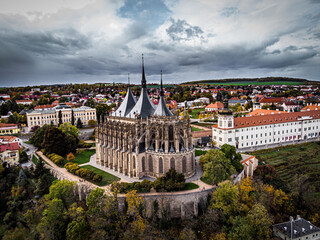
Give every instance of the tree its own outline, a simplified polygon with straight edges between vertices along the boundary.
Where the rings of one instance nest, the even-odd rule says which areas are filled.
[[[71,125],[75,125],[74,111],[72,109],[71,116]]]
[[[142,216],[143,208],[143,199],[142,197],[138,195],[136,190],[132,190],[125,195],[126,197],[126,201],[128,205],[127,214],[130,216],[132,216],[133,220],[130,225],[130,229],[133,236],[138,237],[144,232],[146,227],[145,223],[147,222],[142,218],[146,216]]]
[[[83,125],[80,118],[78,118],[77,123],[77,128],[79,129],[83,127]]]
[[[67,181],[68,180],[65,180],[61,181],[56,181],[50,186],[49,191],[48,198],[51,199],[58,199],[62,200],[65,207],[68,207],[77,200],[77,198],[74,193],[75,182]]]
[[[43,141],[44,135],[44,134],[46,130],[49,126],[47,125],[45,125],[40,128],[36,129],[35,133],[33,135],[30,139],[30,141],[35,147],[40,148],[41,148],[41,145]]]
[[[232,165],[230,160],[227,158],[223,152],[217,149],[213,149],[215,150],[209,150],[205,155],[200,157],[199,163],[203,166],[204,174],[203,172],[203,177],[207,183],[212,183],[214,182],[216,184],[229,178],[231,174],[232,176],[236,171]]]
[[[254,235],[256,239],[270,239],[271,234],[270,225],[271,227],[273,221],[272,220],[268,212],[264,206],[258,203],[253,206],[253,207],[247,216],[249,223],[253,226],[255,231]]]
[[[87,101],[85,102],[85,106],[87,106],[93,108],[95,107],[95,102],[93,98],[91,98],[87,99]]]
[[[55,198],[49,202],[48,205],[47,209],[43,212],[43,216],[38,226],[37,225],[37,229],[43,239],[64,239],[65,227],[66,229],[65,221],[66,223],[64,212],[65,209],[63,205],[63,201],[60,199]]]
[[[58,119],[58,126],[59,126],[63,123],[62,118],[62,114],[61,110],[59,110],[58,117],[59,121]]]
[[[247,217],[236,216],[232,223],[232,228],[230,232],[229,236],[231,239],[244,240],[252,240],[256,239],[255,233],[255,229],[248,220]]]
[[[94,127],[96,123],[96,121],[94,120],[89,120],[88,123],[89,127]]]
[[[237,215],[238,204],[238,200],[239,192],[237,187],[230,181],[226,181],[222,183],[221,183],[214,193],[213,193],[211,202],[212,202],[211,206],[213,209],[221,211],[225,220],[225,221],[229,221],[229,217],[235,215]]]
[[[103,206],[103,200],[105,199],[104,190],[100,188],[95,188],[97,189],[92,190],[89,195],[86,201],[87,207],[88,207],[88,211],[90,214],[94,214],[100,212]]]
[[[221,150],[225,155],[228,159],[230,159],[232,164],[235,168],[238,171],[236,172],[241,172],[243,170],[243,166],[240,162],[242,159],[241,154],[236,152],[236,150],[235,146],[230,145],[226,144],[225,143],[222,147],[221,145]]]
[[[77,148],[78,139],[73,135],[69,134],[66,134],[65,137],[65,150],[66,154],[69,152],[75,153]]]
[[[67,156],[67,160],[68,162],[72,162],[76,159],[75,158],[74,154],[70,152]]]
[[[62,131],[63,133],[72,135],[76,137],[77,138],[80,132],[78,128],[72,125],[71,123],[66,122],[64,123],[60,125],[59,125],[58,129]]]
[[[19,163],[23,163],[28,161],[28,156],[26,152],[21,150],[19,150]]]
[[[54,126],[48,126],[44,132],[43,141],[41,145],[45,150],[47,154],[55,153],[59,155],[64,156],[69,152],[70,152],[69,149],[66,148],[65,135],[63,132]]]

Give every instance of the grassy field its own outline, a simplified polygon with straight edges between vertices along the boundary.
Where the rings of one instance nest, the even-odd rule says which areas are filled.
[[[267,82],[260,82],[252,81],[249,81],[245,82],[221,82],[209,83],[207,84],[214,85],[231,85],[238,86],[255,85],[259,86],[268,85],[302,85],[305,83],[301,82],[283,81],[279,81],[271,82],[273,81]]]
[[[199,131],[203,131],[203,129],[197,128],[192,126],[192,128],[191,126],[192,132]]]
[[[81,166],[81,168],[83,168],[88,169],[96,173],[96,174],[100,174],[102,177],[102,181],[99,183],[94,183],[100,186],[105,186],[110,184],[115,181],[119,181],[121,179],[113,175],[99,169],[89,165]]]
[[[195,156],[201,156],[202,154],[206,154],[207,152],[208,151],[198,150],[196,148],[195,152]]]
[[[79,153],[75,154],[75,160],[74,162],[78,164],[81,164],[89,162],[90,160],[91,155],[92,155],[97,151],[93,149],[91,150],[84,150]]]
[[[261,150],[251,153],[254,155],[261,161],[274,166],[279,177],[288,187],[290,191],[294,184],[292,184],[296,176],[303,176],[308,178],[308,183],[315,188],[311,197],[315,199],[320,199],[320,142],[314,142],[312,143],[307,143],[276,148],[276,149]]]
[[[199,188],[200,187],[196,184],[191,182],[187,183],[186,182],[184,189],[183,187],[182,191],[188,190],[191,190]]]
[[[198,108],[196,109],[192,109],[192,113],[191,111],[190,116],[192,118],[198,119],[198,112],[204,112],[205,110],[205,108]]]

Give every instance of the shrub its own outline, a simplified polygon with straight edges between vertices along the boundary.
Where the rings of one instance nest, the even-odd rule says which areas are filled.
[[[69,153],[67,156],[67,161],[70,162],[74,161],[75,159],[75,157],[73,153]]]
[[[64,162],[64,158],[61,156],[57,154],[53,153],[49,154],[46,156],[53,162],[58,165],[62,165]]]
[[[91,144],[84,142],[86,141],[80,140],[78,144],[78,148],[90,148],[91,146]]]
[[[93,177],[93,181],[97,182],[101,182],[102,180],[102,175],[98,174],[97,174]]]

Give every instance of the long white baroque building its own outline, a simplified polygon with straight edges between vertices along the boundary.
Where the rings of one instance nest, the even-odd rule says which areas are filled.
[[[82,106],[78,108],[72,108],[64,103],[60,103],[59,105],[51,109],[45,110],[35,110],[27,114],[27,118],[28,130],[30,131],[32,127],[37,126],[41,127],[46,124],[48,125],[52,123],[52,124],[57,125],[59,122],[59,113],[61,110],[62,118],[62,123],[67,122],[71,123],[72,113],[74,114],[75,124],[77,123],[78,119],[80,119],[83,125],[88,125],[89,120],[96,120],[96,109],[85,106]]]
[[[228,108],[228,103],[224,101],[224,109],[218,112],[218,124],[212,127],[212,137],[214,141],[216,141],[218,147],[220,147],[224,144],[234,145],[240,150],[242,149],[259,147],[266,148],[273,146],[278,146],[284,143],[293,142],[299,142],[312,139],[319,140],[320,128],[320,110],[307,111],[303,112],[278,113],[267,115],[253,116],[234,118],[233,113]]]

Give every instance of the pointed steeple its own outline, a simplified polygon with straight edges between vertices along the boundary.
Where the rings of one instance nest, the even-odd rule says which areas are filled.
[[[163,86],[162,81],[162,72],[161,70],[161,75],[160,92],[160,96],[158,105],[156,109],[153,114],[153,115],[158,116],[172,116],[173,114],[168,108],[165,101],[164,96]]]
[[[142,53],[142,75],[141,88],[146,88],[146,81],[144,67],[144,57]]]
[[[163,86],[162,79],[162,69],[161,71],[161,78],[160,91],[160,96],[164,96]]]

